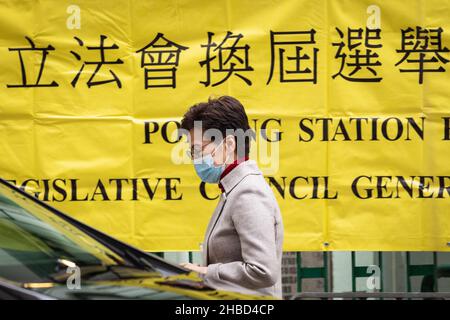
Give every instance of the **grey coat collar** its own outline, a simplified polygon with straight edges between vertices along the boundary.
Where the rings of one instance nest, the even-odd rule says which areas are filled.
[[[257,165],[256,161],[250,159],[241,163],[232,170],[224,177],[218,182],[222,185],[227,195],[242,179],[248,175],[253,174],[262,174]]]

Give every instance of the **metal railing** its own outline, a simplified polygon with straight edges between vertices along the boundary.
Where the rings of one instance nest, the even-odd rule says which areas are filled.
[[[414,264],[412,259],[415,253],[409,252],[399,252],[393,253],[401,255],[403,266],[401,273],[402,281],[406,281],[401,288],[385,287],[383,281],[386,275],[398,270],[386,270],[386,262],[384,258],[386,252],[371,252],[374,258],[373,263],[380,269],[380,287],[374,291],[370,290],[358,289],[357,280],[367,278],[372,276],[366,272],[370,266],[357,263],[357,252],[349,252],[349,263],[347,267],[351,269],[351,277],[348,289],[340,289],[333,286],[333,261],[331,252],[320,252],[320,258],[316,259],[317,264],[314,265],[304,266],[304,259],[301,255],[309,253],[295,252],[290,253],[290,258],[294,258],[295,264],[294,264],[296,272],[292,284],[296,286],[292,293],[284,292],[284,296],[288,299],[450,299],[450,292],[438,292],[438,282],[439,278],[450,278],[450,265],[440,264],[439,265],[436,252],[429,252],[425,254],[432,258],[430,262],[419,264]],[[317,280],[321,283],[321,287],[316,290],[321,292],[307,292],[311,289],[303,285],[303,281]],[[186,257],[192,264],[196,255],[198,263],[198,252],[182,252],[185,261]],[[164,258],[165,252],[153,252]],[[384,292],[387,290],[392,290],[397,291],[397,288],[399,292]],[[416,285],[412,286],[412,280],[414,280]],[[335,291],[348,291],[349,292],[332,292]],[[315,287],[312,291],[316,291]]]
[[[446,293],[436,292],[430,293],[432,292],[343,292],[339,293],[333,292],[305,292],[296,294],[289,299],[290,300],[317,299],[323,299],[327,300],[332,299],[358,299],[362,300],[373,299],[392,299],[396,300],[411,299],[415,299],[446,300],[450,300],[450,292]]]

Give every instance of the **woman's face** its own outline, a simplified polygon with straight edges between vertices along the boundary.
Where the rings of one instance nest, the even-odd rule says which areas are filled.
[[[227,136],[225,140],[216,139],[216,141],[212,141],[207,139],[203,135],[199,128],[195,128],[190,130],[190,137],[188,137],[189,142],[191,150],[194,154],[195,158],[199,158],[203,155],[211,154],[213,158],[215,166],[221,165],[225,163],[231,163],[234,159],[233,155],[234,139],[232,136]]]

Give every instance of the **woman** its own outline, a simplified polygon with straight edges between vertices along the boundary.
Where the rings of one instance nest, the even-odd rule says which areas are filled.
[[[199,177],[206,183],[217,183],[222,192],[216,208],[209,222],[205,235],[202,248],[203,266],[188,263],[181,264],[186,268],[198,272],[207,284],[218,289],[260,295],[268,295],[282,298],[281,269],[282,248],[284,231],[279,207],[272,191],[264,178],[255,161],[248,158],[252,133],[244,107],[237,99],[229,96],[223,96],[216,99],[209,98],[208,102],[199,103],[191,107],[184,116],[181,123],[181,128],[187,135],[191,147],[190,154]]]

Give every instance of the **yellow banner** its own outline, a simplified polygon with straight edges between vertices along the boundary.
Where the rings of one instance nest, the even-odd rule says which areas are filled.
[[[250,157],[258,161],[280,204],[285,228],[284,250],[419,250],[450,251],[450,53],[450,1],[283,1],[11,1],[1,0],[0,8],[0,175],[52,205],[105,232],[146,250],[197,250],[220,192],[217,185],[202,185],[191,164],[178,163],[186,143],[177,139],[176,133],[182,116],[188,107],[211,96],[230,95],[243,102],[257,136]]]

